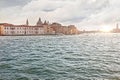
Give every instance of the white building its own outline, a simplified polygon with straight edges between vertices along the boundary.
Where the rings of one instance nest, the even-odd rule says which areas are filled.
[[[40,35],[45,34],[45,29],[44,24],[43,26],[41,21],[40,20],[42,19],[39,19],[39,20],[36,26],[29,26],[29,23],[27,19],[26,24],[27,25],[16,25],[5,23],[1,23],[0,26],[0,35]]]
[[[39,35],[44,34],[44,27],[42,26],[33,26],[19,25],[13,25],[5,23],[4,24],[0,24],[0,35]]]

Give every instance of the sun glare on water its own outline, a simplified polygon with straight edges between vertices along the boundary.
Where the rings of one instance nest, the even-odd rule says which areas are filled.
[[[103,26],[101,30],[99,31],[104,32],[111,32],[112,28],[108,26]]]

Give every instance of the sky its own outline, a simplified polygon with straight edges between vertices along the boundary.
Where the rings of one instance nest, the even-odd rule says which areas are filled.
[[[120,0],[0,0],[0,23],[4,23],[21,24],[25,24],[26,19],[28,19],[30,25],[35,25],[38,20],[38,19],[40,16],[43,21],[46,20],[51,22],[57,22],[62,24],[63,25],[74,25],[80,30],[97,30],[107,26],[107,27],[112,28],[114,28],[116,24],[120,22]]]

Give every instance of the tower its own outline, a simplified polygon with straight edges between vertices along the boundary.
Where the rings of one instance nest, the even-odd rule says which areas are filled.
[[[40,17],[36,25],[39,26],[41,26],[43,24],[41,20],[41,19]]]
[[[116,29],[119,29],[119,24],[117,22],[116,27]]]
[[[44,25],[48,25],[47,21],[45,19],[44,24]]]
[[[26,24],[28,27],[29,23],[28,18],[26,21]]]
[[[47,24],[49,24],[49,21],[47,21]]]

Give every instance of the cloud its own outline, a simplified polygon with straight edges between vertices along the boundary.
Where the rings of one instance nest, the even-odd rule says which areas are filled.
[[[0,8],[8,7],[12,6],[16,6],[17,5],[22,6],[26,4],[30,1],[32,0],[0,0]]]
[[[14,2],[10,3],[11,0],[1,0],[0,3],[3,6],[0,6],[1,13],[0,14],[1,15],[0,20],[2,22],[7,22],[19,24],[23,24],[27,18],[31,21],[30,22],[32,25],[36,23],[38,18],[39,17],[40,17],[44,20],[48,20],[52,22],[59,22],[64,24],[65,25],[73,24],[77,26],[80,29],[98,29],[103,25],[111,25],[115,24],[115,23],[120,21],[120,13],[119,9],[120,5],[120,1],[112,0],[14,0]],[[7,3],[7,7],[6,5]]]

